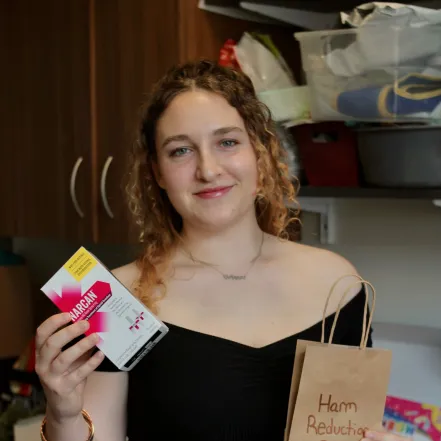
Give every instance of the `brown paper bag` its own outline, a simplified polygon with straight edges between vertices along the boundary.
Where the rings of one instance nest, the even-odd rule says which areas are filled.
[[[375,307],[376,292],[371,284],[358,276],[345,276],[337,281],[331,289],[323,313],[321,342],[315,342],[302,340],[298,341],[294,363],[285,439],[291,441],[360,441],[366,429],[377,429],[381,427],[389,381],[392,355],[390,350],[366,348]],[[366,299],[361,342],[359,347],[353,347],[331,344],[339,314],[346,296],[353,287],[360,283],[371,288],[373,297],[371,313],[367,324],[366,322],[370,290],[366,289]],[[345,277],[355,277],[359,280],[347,289],[340,301],[335,316],[328,343],[324,343],[325,320],[328,303],[338,283]]]

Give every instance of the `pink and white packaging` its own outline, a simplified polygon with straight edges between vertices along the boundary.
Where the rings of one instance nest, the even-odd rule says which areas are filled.
[[[41,289],[60,311],[70,313],[73,321],[88,320],[90,327],[85,334],[98,333],[101,341],[96,345],[116,367],[123,371],[130,371],[165,335],[168,331],[167,326],[158,319],[136,298],[116,278],[95,256],[82,246],[50,279]]]

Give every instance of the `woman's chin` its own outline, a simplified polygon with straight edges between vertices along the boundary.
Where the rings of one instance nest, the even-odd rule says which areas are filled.
[[[224,230],[233,226],[239,222],[239,217],[236,213],[232,213],[231,210],[226,213],[221,210],[216,210],[218,211],[210,213],[209,211],[200,216],[193,217],[189,223],[195,226],[199,229],[207,231],[220,231]]]
[[[255,218],[255,210],[253,200],[241,200],[236,203],[222,204],[208,204],[203,207],[197,206],[192,207],[190,210],[181,211],[181,216],[183,217],[184,223],[195,228],[207,231],[221,231],[233,227],[242,222],[246,217]]]

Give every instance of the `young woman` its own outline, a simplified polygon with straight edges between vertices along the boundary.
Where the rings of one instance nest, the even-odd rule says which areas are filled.
[[[82,339],[87,323],[68,324],[70,318],[58,313],[43,323],[37,331],[37,370],[47,395],[47,419],[42,429],[48,441],[82,441],[90,438],[89,428],[94,427],[96,441],[124,441],[126,434],[131,441],[164,441],[180,439],[198,441],[274,441],[283,440],[294,355],[297,339],[320,340],[323,308],[331,286],[340,276],[357,273],[352,265],[339,255],[282,239],[289,220],[285,202],[294,199],[294,191],[269,114],[257,99],[251,81],[242,74],[204,61],[173,68],[157,85],[142,117],[138,138],[131,153],[131,166],[127,190],[129,205],[139,229],[144,248],[138,260],[114,271],[115,276],[129,288],[169,326],[170,332],[130,373],[118,372],[100,352],[91,355],[98,338],[93,335]],[[351,345],[360,345],[365,294],[359,287],[351,292],[340,314],[334,342]],[[340,297],[337,293],[331,301],[326,326],[328,334]],[[386,434],[369,433],[365,436],[382,441],[399,439]]]

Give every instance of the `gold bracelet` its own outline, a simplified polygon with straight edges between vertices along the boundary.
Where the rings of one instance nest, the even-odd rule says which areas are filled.
[[[92,419],[89,413],[83,409],[81,412],[84,419],[88,426],[89,433],[86,441],[93,441],[94,437],[94,426],[92,420]],[[46,416],[44,416],[43,420],[40,427],[40,433],[41,441],[48,441],[46,437],[45,436],[44,431],[46,423]]]

